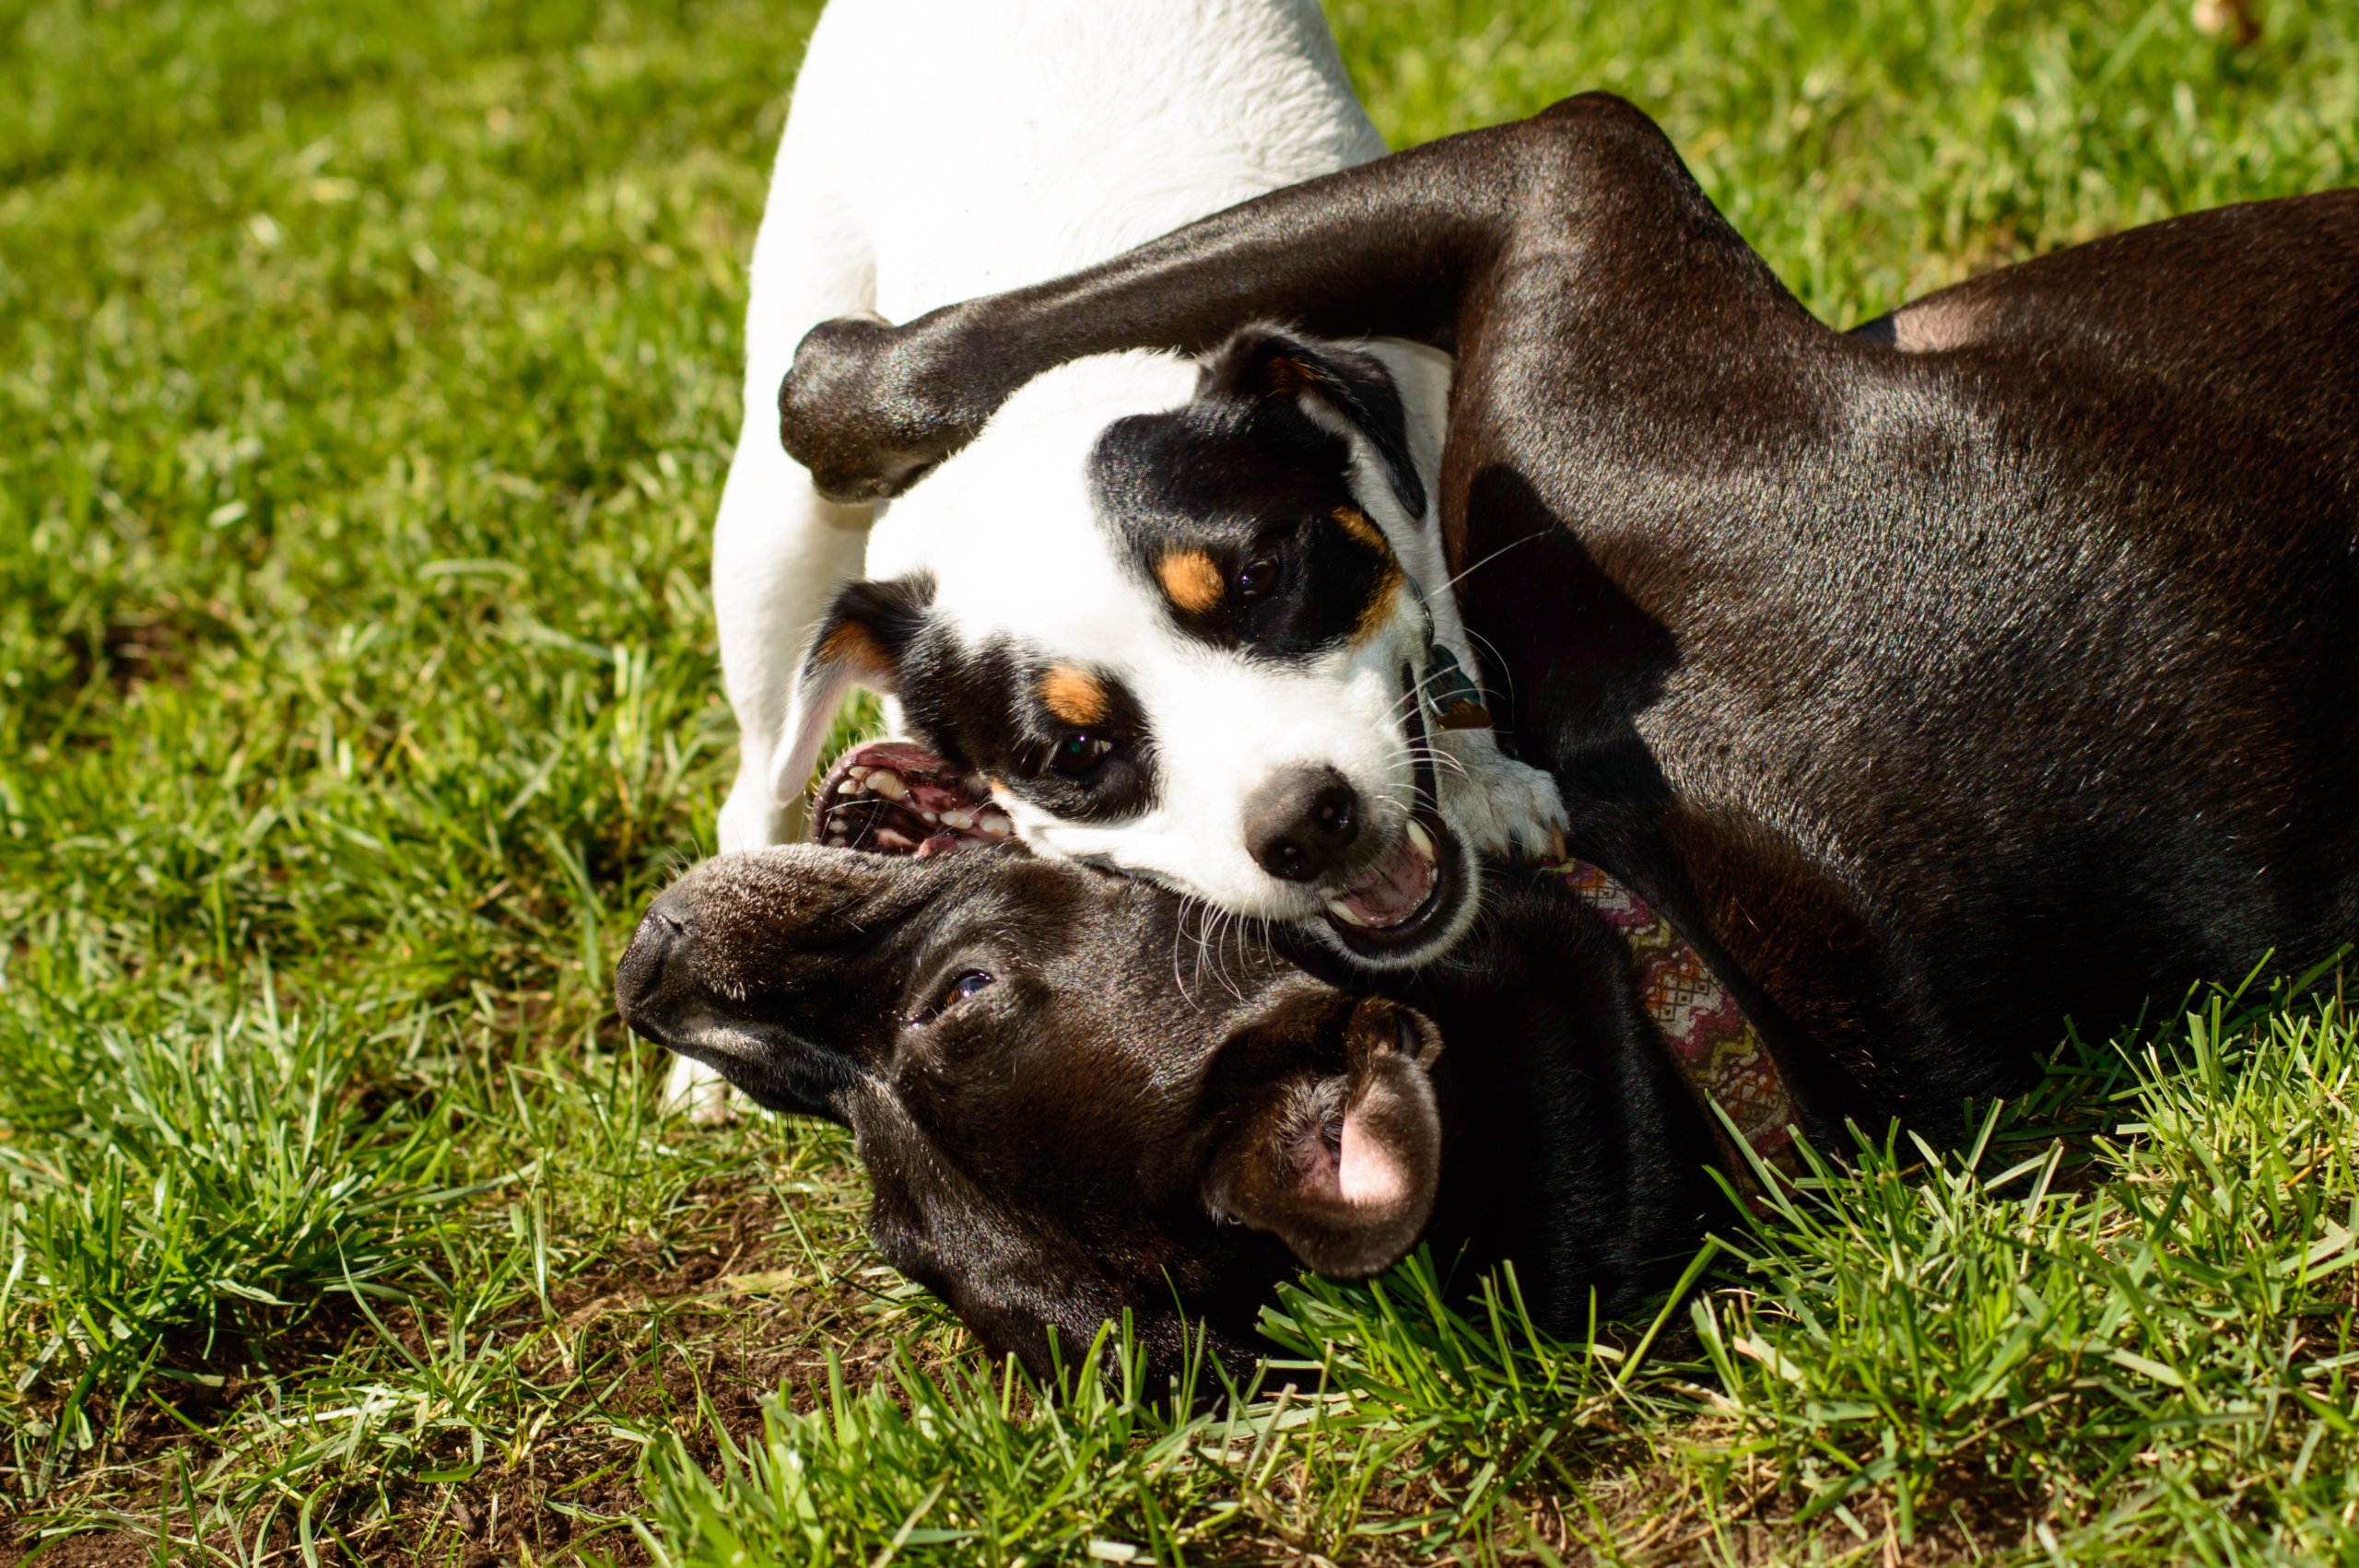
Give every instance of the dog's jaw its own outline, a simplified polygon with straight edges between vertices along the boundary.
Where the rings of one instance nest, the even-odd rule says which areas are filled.
[[[1215,735],[1219,746],[1179,744],[1162,769],[1163,798],[1141,819],[1108,825],[1067,822],[1003,786],[995,797],[1036,851],[1141,877],[1251,922],[1285,929],[1346,968],[1373,973],[1410,969],[1435,960],[1463,936],[1473,921],[1481,893],[1480,858],[1449,819],[1442,782],[1461,766],[1437,742],[1412,699],[1419,682],[1405,622],[1400,638],[1381,638],[1365,653],[1371,667],[1402,654],[1390,681],[1368,671],[1348,683],[1313,671],[1273,689],[1223,694],[1214,682],[1215,703],[1240,719]],[[1272,768],[1307,755],[1335,761],[1372,810],[1367,834],[1350,860],[1333,875],[1303,883],[1273,877],[1244,853],[1237,804],[1258,774],[1238,764],[1255,759]],[[1493,746],[1484,764],[1514,782],[1532,772],[1498,755]],[[1305,750],[1322,719],[1339,741],[1335,751]],[[1544,775],[1538,775],[1547,804],[1556,802]],[[1486,834],[1509,831],[1485,819]]]

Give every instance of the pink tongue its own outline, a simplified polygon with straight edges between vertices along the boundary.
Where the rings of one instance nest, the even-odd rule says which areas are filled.
[[[1420,853],[1405,832],[1391,851],[1341,901],[1355,916],[1370,927],[1383,928],[1399,924],[1419,909],[1429,895],[1439,873],[1436,862]]]

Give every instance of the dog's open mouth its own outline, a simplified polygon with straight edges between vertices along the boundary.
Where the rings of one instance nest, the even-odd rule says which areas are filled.
[[[905,740],[874,740],[854,746],[840,755],[821,780],[813,807],[811,838],[816,844],[887,855],[923,858],[1011,843],[1015,825],[980,777],[964,774],[922,745]],[[1469,890],[1471,873],[1464,854],[1433,806],[1432,764],[1420,762],[1414,786],[1419,803],[1393,843],[1341,892],[1328,898],[1322,926],[1344,951],[1379,967],[1420,961],[1422,949],[1455,922]]]
[[[923,747],[905,741],[879,740],[858,744],[842,755],[820,782],[812,814],[812,841],[827,846],[922,858],[1004,842],[1013,837],[1013,825],[1005,813],[992,802],[982,779],[963,775]]]
[[[1411,716],[1410,745],[1417,759],[1413,777],[1414,808],[1395,842],[1342,893],[1328,901],[1326,927],[1346,952],[1379,965],[1417,961],[1432,937],[1456,923],[1473,885],[1464,852],[1439,815],[1431,744],[1417,701],[1414,673],[1404,665],[1402,674],[1405,708]]]
[[[1428,915],[1441,883],[1440,857],[1432,832],[1413,815],[1392,849],[1380,859],[1355,886],[1328,904],[1330,913],[1346,927],[1366,930],[1393,930]]]
[[[1422,807],[1404,824],[1399,839],[1344,892],[1328,901],[1326,925],[1344,948],[1367,959],[1398,961],[1405,952],[1421,946],[1436,923],[1447,923],[1463,891],[1462,857],[1452,836],[1429,808]]]

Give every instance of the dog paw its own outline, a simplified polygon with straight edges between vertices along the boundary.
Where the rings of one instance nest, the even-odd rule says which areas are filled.
[[[991,380],[989,360],[971,372],[953,318],[943,314],[896,327],[873,312],[819,322],[802,339],[779,392],[780,437],[787,452],[805,467],[820,495],[847,505],[898,496],[973,437],[1022,377],[1004,386]]]
[[[733,1087],[719,1072],[700,1062],[681,1056],[674,1060],[663,1090],[665,1108],[679,1111],[692,1126],[715,1127],[733,1123],[739,1117]]]
[[[1463,731],[1442,742],[1461,763],[1461,769],[1441,769],[1442,811],[1451,828],[1470,848],[1483,855],[1520,864],[1555,865],[1565,860],[1569,818],[1555,779],[1547,772],[1501,755],[1488,731]]]

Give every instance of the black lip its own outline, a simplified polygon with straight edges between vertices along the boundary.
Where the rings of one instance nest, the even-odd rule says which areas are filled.
[[[1438,805],[1437,771],[1431,756],[1431,744],[1413,672],[1404,666],[1403,680],[1411,742],[1417,761],[1413,771],[1413,817],[1432,837],[1437,852],[1436,883],[1420,907],[1402,921],[1384,928],[1354,927],[1327,913],[1310,923],[1350,955],[1395,967],[1403,956],[1430,957],[1438,954],[1415,953],[1432,929],[1451,925],[1471,888],[1464,852],[1441,818]]]
[[[1459,845],[1431,809],[1421,802],[1414,815],[1434,840],[1437,852],[1437,881],[1424,903],[1411,915],[1393,925],[1379,928],[1352,926],[1329,913],[1320,919],[1329,935],[1351,954],[1370,959],[1396,960],[1423,942],[1431,929],[1449,924],[1467,891],[1463,854]]]

